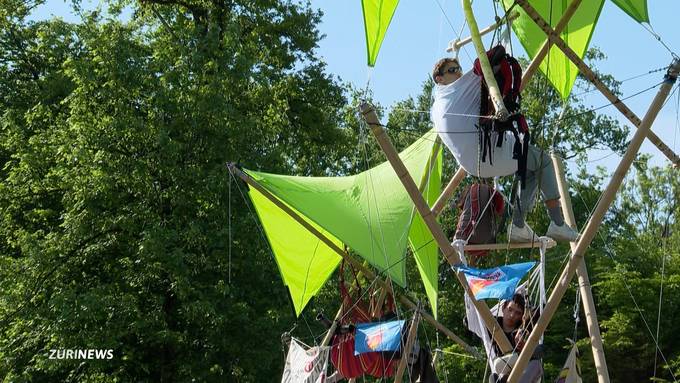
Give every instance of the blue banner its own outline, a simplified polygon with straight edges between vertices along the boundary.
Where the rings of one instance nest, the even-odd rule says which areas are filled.
[[[472,292],[476,299],[510,299],[514,293],[519,282],[537,262],[527,262],[523,263],[501,266],[488,269],[477,269],[463,266],[457,268],[465,274],[468,284]]]
[[[355,355],[368,352],[385,351],[397,351],[400,349],[401,335],[405,322],[403,319],[398,321],[367,323],[360,323],[356,325],[355,344]]]

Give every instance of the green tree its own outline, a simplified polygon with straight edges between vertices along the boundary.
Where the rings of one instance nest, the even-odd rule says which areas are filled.
[[[344,167],[347,161],[340,111],[345,104],[344,93],[314,54],[320,14],[304,4],[271,1],[239,2],[203,1],[110,2],[108,11],[86,12],[79,23],[26,20],[32,6],[3,3],[2,15],[0,85],[3,89],[0,143],[0,276],[0,375],[8,381],[266,381],[280,372],[279,335],[290,322],[285,294],[269,251],[225,167],[226,161],[239,161],[251,168],[287,173],[326,175]],[[113,361],[48,360],[49,349],[113,348]],[[133,12],[128,21],[115,13],[128,6]]]

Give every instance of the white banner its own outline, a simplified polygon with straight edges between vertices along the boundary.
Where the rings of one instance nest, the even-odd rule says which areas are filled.
[[[291,339],[290,346],[286,361],[281,383],[325,383],[330,347],[315,347],[305,350],[295,339]]]
[[[574,344],[566,362],[557,379],[555,383],[582,383],[580,365],[578,358],[578,350],[576,345]]]

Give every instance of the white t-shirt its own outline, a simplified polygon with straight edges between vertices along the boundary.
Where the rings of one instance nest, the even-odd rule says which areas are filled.
[[[511,132],[506,132],[503,144],[500,148],[496,146],[497,134],[493,132],[491,136],[493,165],[490,165],[488,155],[485,162],[481,162],[480,139],[481,134],[477,127],[479,122],[481,89],[481,77],[469,71],[456,81],[447,85],[435,85],[434,94],[434,101],[431,111],[431,119],[437,132],[444,143],[452,153],[458,162],[468,174],[484,178],[511,175],[517,171],[517,160],[512,159],[513,147],[515,140]]]

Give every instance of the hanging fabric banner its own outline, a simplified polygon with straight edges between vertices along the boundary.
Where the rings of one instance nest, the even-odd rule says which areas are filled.
[[[578,351],[576,344],[573,344],[572,349],[563,368],[559,374],[557,379],[554,383],[582,383],[581,374]]]
[[[462,266],[457,268],[465,274],[469,286],[476,299],[510,299],[514,293],[519,282],[524,276],[537,262],[528,262],[516,264],[508,265],[487,269],[479,269]]]
[[[405,321],[399,319],[398,321],[367,323],[360,323],[356,325],[355,344],[355,355],[368,352],[385,351],[398,351],[400,348],[401,336]]]
[[[330,347],[313,347],[306,350],[294,339],[292,338],[284,369],[281,383],[323,383],[326,379],[326,374]]]

